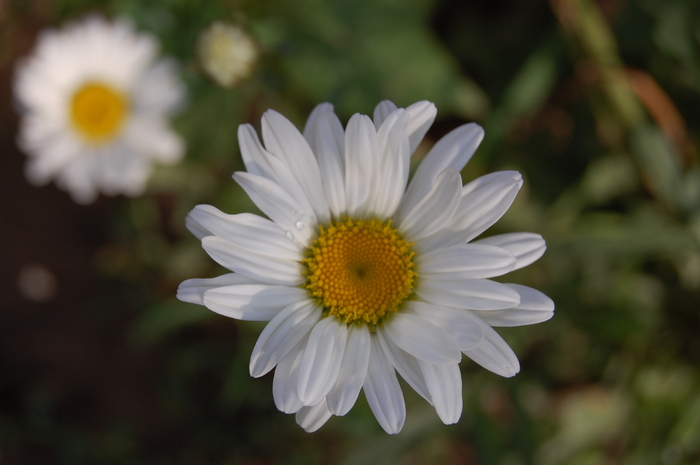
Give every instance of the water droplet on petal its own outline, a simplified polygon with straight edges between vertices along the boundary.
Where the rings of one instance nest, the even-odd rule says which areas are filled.
[[[295,225],[298,230],[303,230],[305,228],[305,224],[303,222],[299,221],[297,221]]]
[[[294,236],[290,231],[286,231],[285,234],[286,237],[290,240],[294,240]]]

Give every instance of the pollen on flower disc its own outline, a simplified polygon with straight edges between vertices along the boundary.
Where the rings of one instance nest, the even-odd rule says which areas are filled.
[[[362,322],[372,325],[380,324],[400,307],[412,293],[415,286],[416,275],[411,244],[391,225],[391,221],[363,220],[346,218],[329,223],[328,227],[320,227],[318,236],[307,250],[307,257],[304,261],[307,277],[305,285],[311,296],[317,299],[323,307],[325,314],[334,316],[347,323]]]

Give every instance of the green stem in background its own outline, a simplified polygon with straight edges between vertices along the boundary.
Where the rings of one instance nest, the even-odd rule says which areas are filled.
[[[564,31],[573,36],[578,43],[584,56],[581,65],[593,67],[602,89],[612,109],[623,123],[627,129],[631,129],[645,122],[645,114],[643,108],[633,92],[628,82],[622,61],[619,56],[617,44],[612,32],[602,13],[594,2],[587,0],[551,0],[552,8],[559,19]]]
[[[600,88],[608,110],[615,116],[612,120],[603,108],[595,112],[600,135],[620,132],[613,145],[632,154],[647,188],[672,211],[682,210],[687,201],[682,193],[688,191],[683,185],[693,180],[684,176],[676,152],[659,128],[651,124],[643,106],[633,89],[619,54],[617,44],[609,25],[597,5],[592,0],[551,0],[552,8],[561,23],[563,31],[574,39],[580,48],[579,71],[587,82],[586,76],[591,75],[593,84]]]
[[[546,102],[556,85],[559,71],[558,63],[563,52],[561,42],[557,37],[549,36],[532,52],[505,89],[500,103],[489,116],[484,125],[488,137],[484,141],[480,149],[481,153],[490,158],[499,144],[507,138],[507,133],[518,121],[534,116]]]

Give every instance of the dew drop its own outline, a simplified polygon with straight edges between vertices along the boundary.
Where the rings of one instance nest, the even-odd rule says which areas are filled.
[[[305,228],[305,224],[303,222],[299,221],[297,221],[295,225],[297,229],[301,231],[302,230]]]
[[[286,231],[285,234],[286,237],[290,240],[294,240],[294,236],[290,231]]]

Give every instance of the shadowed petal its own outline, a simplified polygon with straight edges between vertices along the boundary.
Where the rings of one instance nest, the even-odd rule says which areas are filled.
[[[429,392],[416,358],[408,354],[393,343],[388,337],[383,330],[379,330],[376,334],[381,346],[389,362],[406,382],[420,395],[429,403],[432,403]]]
[[[399,108],[392,102],[388,100],[381,101],[375,108],[373,115],[373,120],[376,128],[379,129],[388,116]]]
[[[207,236],[202,241],[202,247],[215,261],[226,268],[263,283],[294,286],[302,283],[304,278],[301,272],[301,265],[297,261],[271,257],[262,255],[256,251],[240,247],[217,236]]]
[[[489,237],[473,242],[474,243],[491,245],[500,247],[506,249],[516,257],[517,261],[514,269],[519,269],[532,263],[541,257],[547,248],[544,240],[541,235],[532,233],[509,233]]]
[[[400,202],[404,192],[408,178],[410,163],[410,154],[406,129],[408,114],[403,110],[397,110],[390,115],[380,127],[377,135],[380,149],[380,167],[377,176],[378,188],[374,199],[370,199],[372,215],[381,218],[387,218],[393,215]]]
[[[517,291],[503,284],[485,279],[463,280],[446,280],[430,279],[420,283],[415,291],[420,297],[433,304],[450,307],[477,310],[495,310],[516,307],[520,301],[520,296]]]
[[[460,206],[453,218],[453,227],[463,233],[467,242],[476,237],[495,223],[509,208],[523,183],[520,173],[513,171],[503,171],[486,175],[464,186]]]
[[[327,317],[320,320],[314,327],[309,336],[309,340],[306,347],[299,371],[298,387],[298,395],[303,404],[309,406],[318,404],[328,393],[336,383],[347,340],[347,325],[334,317]]]
[[[438,141],[418,166],[406,192],[406,202],[414,203],[429,191],[439,174],[446,169],[450,168],[460,172],[472,156],[483,138],[484,134],[483,129],[475,123],[469,123],[453,130]]]
[[[250,375],[256,378],[262,376],[268,372],[298,344],[311,330],[321,317],[321,311],[311,302],[298,302],[288,306],[267,324],[260,335],[252,352],[250,363]]]
[[[414,204],[402,201],[395,217],[397,227],[404,231],[411,241],[417,241],[438,231],[449,222],[460,205],[461,178],[459,173],[452,169],[445,169],[437,178],[430,191]]]
[[[437,365],[417,360],[426,381],[432,400],[432,402],[440,419],[447,425],[457,423],[461,415],[463,406],[462,391],[462,379],[458,364]]]
[[[291,122],[274,110],[267,110],[263,116],[262,121],[262,134],[266,149],[284,162],[290,172],[304,191],[317,217],[322,223],[330,220],[330,210],[324,194],[321,178],[321,174],[318,163],[305,138]]]
[[[376,130],[371,120],[366,115],[354,114],[348,123],[345,134],[346,176],[345,180],[347,211],[348,216],[360,216],[365,213],[368,201],[374,198],[374,194],[379,187],[373,180],[377,176],[380,167],[379,160],[380,149]]]
[[[416,149],[422,140],[432,124],[437,114],[437,110],[434,104],[428,101],[419,101],[407,107],[406,110],[409,114],[408,131],[410,150],[410,154],[414,153]]]
[[[426,279],[437,278],[449,275],[449,279],[473,279],[488,278],[502,275],[513,270],[516,260],[512,253],[500,247],[477,244],[458,244],[448,247],[439,249],[422,254],[416,259],[416,263],[421,271],[421,275]]]
[[[506,212],[512,203],[523,182],[520,173],[513,171],[505,171],[488,174],[477,179],[463,186],[459,206],[449,222],[446,226],[416,246],[421,252],[426,252],[455,244],[469,242],[491,226]]]
[[[241,320],[256,321],[269,321],[283,309],[293,303],[302,301],[307,299],[308,295],[305,290],[295,287],[266,285],[260,284],[247,284],[243,285],[234,285],[219,287],[207,291],[204,295],[203,304],[211,310],[222,315]]]
[[[215,278],[197,279],[189,279],[181,283],[177,291],[177,298],[182,301],[201,305],[205,305],[203,301],[205,292],[211,289],[232,285],[243,284],[256,284],[259,282],[235,273],[228,273]]]
[[[189,214],[186,220],[187,228],[200,239],[207,236],[214,235],[233,243],[241,247],[250,249],[266,255],[297,261],[302,259],[302,249],[296,242],[288,238],[283,230],[275,223],[259,216],[247,213],[232,215],[226,214],[211,205],[197,205]]]
[[[367,376],[363,385],[366,398],[370,407],[381,427],[389,434],[397,434],[402,429],[406,414],[404,398],[394,369],[387,360],[385,355],[378,342],[376,337],[371,337],[371,350]]]
[[[304,136],[317,158],[323,185],[332,214],[337,217],[346,212],[345,187],[345,160],[344,156],[345,144],[345,133],[340,121],[333,111],[333,105],[325,103],[317,106],[310,115],[304,130]]]
[[[281,411],[285,413],[295,413],[303,407],[303,404],[299,398],[297,388],[299,368],[308,339],[308,337],[304,337],[287,355],[280,360],[275,369],[273,381],[273,397],[276,407]]]
[[[437,364],[458,363],[461,358],[460,350],[444,331],[419,316],[406,313],[396,313],[383,329],[385,334],[400,348],[416,358]]]
[[[488,324],[495,327],[508,327],[535,324],[549,320],[553,316],[554,310],[554,302],[548,297],[540,291],[524,286],[516,284],[505,284],[520,293],[521,300],[518,306],[508,309],[485,312],[473,312]]]
[[[286,191],[274,182],[266,178],[243,172],[237,172],[232,176],[246,192],[258,208],[285,231],[285,235],[291,235],[299,244],[304,245],[308,244],[313,234],[318,221],[313,213],[305,211],[300,204],[290,197]]]
[[[407,304],[407,311],[417,315],[437,326],[443,330],[454,342],[461,351],[472,349],[477,347],[483,339],[483,331],[477,317],[471,311],[465,310],[460,310],[434,305],[423,302],[414,301]]]
[[[500,335],[487,324],[483,321],[481,325],[484,332],[484,338],[481,344],[477,348],[464,351],[464,354],[483,367],[501,376],[507,377],[511,377],[518,373],[520,369],[519,361],[514,353],[507,343],[502,339]]]
[[[346,414],[355,403],[367,375],[370,352],[370,334],[366,325],[353,325],[348,330],[348,337],[337,381],[335,385],[326,398],[329,410],[335,415],[341,416]]]
[[[306,432],[311,433],[316,431],[328,421],[332,415],[326,405],[325,399],[316,405],[311,407],[303,407],[297,411],[295,417],[297,424],[301,426]]]

